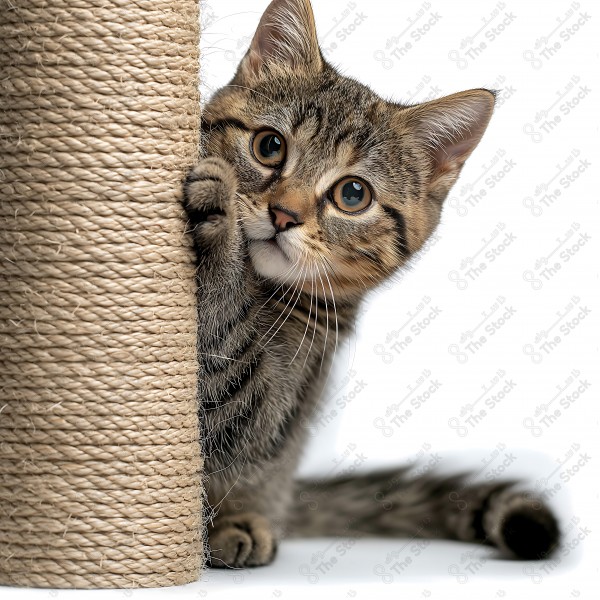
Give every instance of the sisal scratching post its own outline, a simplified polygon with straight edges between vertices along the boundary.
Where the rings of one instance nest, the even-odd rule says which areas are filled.
[[[197,405],[196,319],[193,251],[180,201],[183,175],[198,155],[199,121],[198,84],[198,11],[196,0],[0,0],[0,359],[0,584],[60,588],[121,588],[178,585],[197,580],[202,562],[201,467]]]

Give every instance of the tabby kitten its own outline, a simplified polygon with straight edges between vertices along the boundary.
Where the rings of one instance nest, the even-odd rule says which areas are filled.
[[[310,0],[273,0],[264,13],[249,49],[230,84],[219,90],[205,108],[201,139],[204,156],[185,181],[185,204],[197,249],[201,421],[203,425],[206,462],[210,558],[213,566],[238,567],[265,565],[274,559],[278,540],[285,535],[383,535],[454,539],[495,545],[508,555],[530,559],[545,556],[558,542],[557,520],[543,503],[508,482],[472,483],[467,477],[432,475],[412,479],[406,470],[394,470],[316,483],[295,481],[293,476],[306,436],[305,423],[315,411],[336,346],[350,333],[363,296],[407,263],[437,227],[444,198],[482,136],[494,109],[494,94],[479,88],[411,107],[385,101],[357,81],[340,75],[321,55]]]

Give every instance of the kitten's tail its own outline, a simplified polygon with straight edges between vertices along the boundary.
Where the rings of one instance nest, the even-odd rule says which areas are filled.
[[[293,508],[288,525],[288,532],[291,537],[342,536],[393,536],[448,539],[489,544],[497,547],[506,555],[523,559],[539,559],[548,555],[558,544],[560,535],[556,518],[542,500],[529,493],[516,490],[516,482],[469,483],[469,475],[446,476],[429,474],[418,477],[411,477],[408,469],[396,469],[321,481],[298,481]]]

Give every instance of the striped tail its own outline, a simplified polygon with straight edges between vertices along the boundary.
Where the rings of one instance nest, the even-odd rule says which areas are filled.
[[[342,536],[347,537],[368,535],[447,539],[486,544],[496,546],[507,556],[523,559],[540,559],[546,557],[558,544],[560,535],[556,518],[542,500],[527,492],[517,490],[515,481],[476,483],[469,483],[469,475],[444,476],[431,474],[412,478],[407,468],[389,470],[322,481],[298,481],[293,508],[288,525],[290,537]]]

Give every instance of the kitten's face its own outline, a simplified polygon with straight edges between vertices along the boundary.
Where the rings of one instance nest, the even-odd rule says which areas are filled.
[[[418,158],[391,133],[393,115],[386,105],[364,86],[326,69],[319,73],[282,74],[254,85],[251,89],[233,87],[225,89],[207,110],[211,122],[225,119],[239,121],[234,126],[215,126],[205,141],[207,150],[221,154],[235,165],[238,175],[243,229],[249,241],[249,250],[255,269],[265,277],[294,284],[297,278],[306,286],[343,287],[347,294],[351,288],[370,288],[401,265],[410,252],[418,248],[436,223],[439,209],[419,200],[422,183],[421,169],[427,164],[416,166]]]
[[[323,61],[317,42],[309,0],[275,0],[265,12],[250,49],[231,84],[221,89],[205,109],[202,146],[207,154],[219,154],[234,164],[238,177],[242,226],[249,243],[249,252],[256,272],[279,283],[288,283],[321,296],[359,297],[398,269],[426,240],[439,221],[442,201],[484,130],[493,104],[493,96],[482,89],[418,107],[405,107],[382,100],[362,84],[342,76]]]

